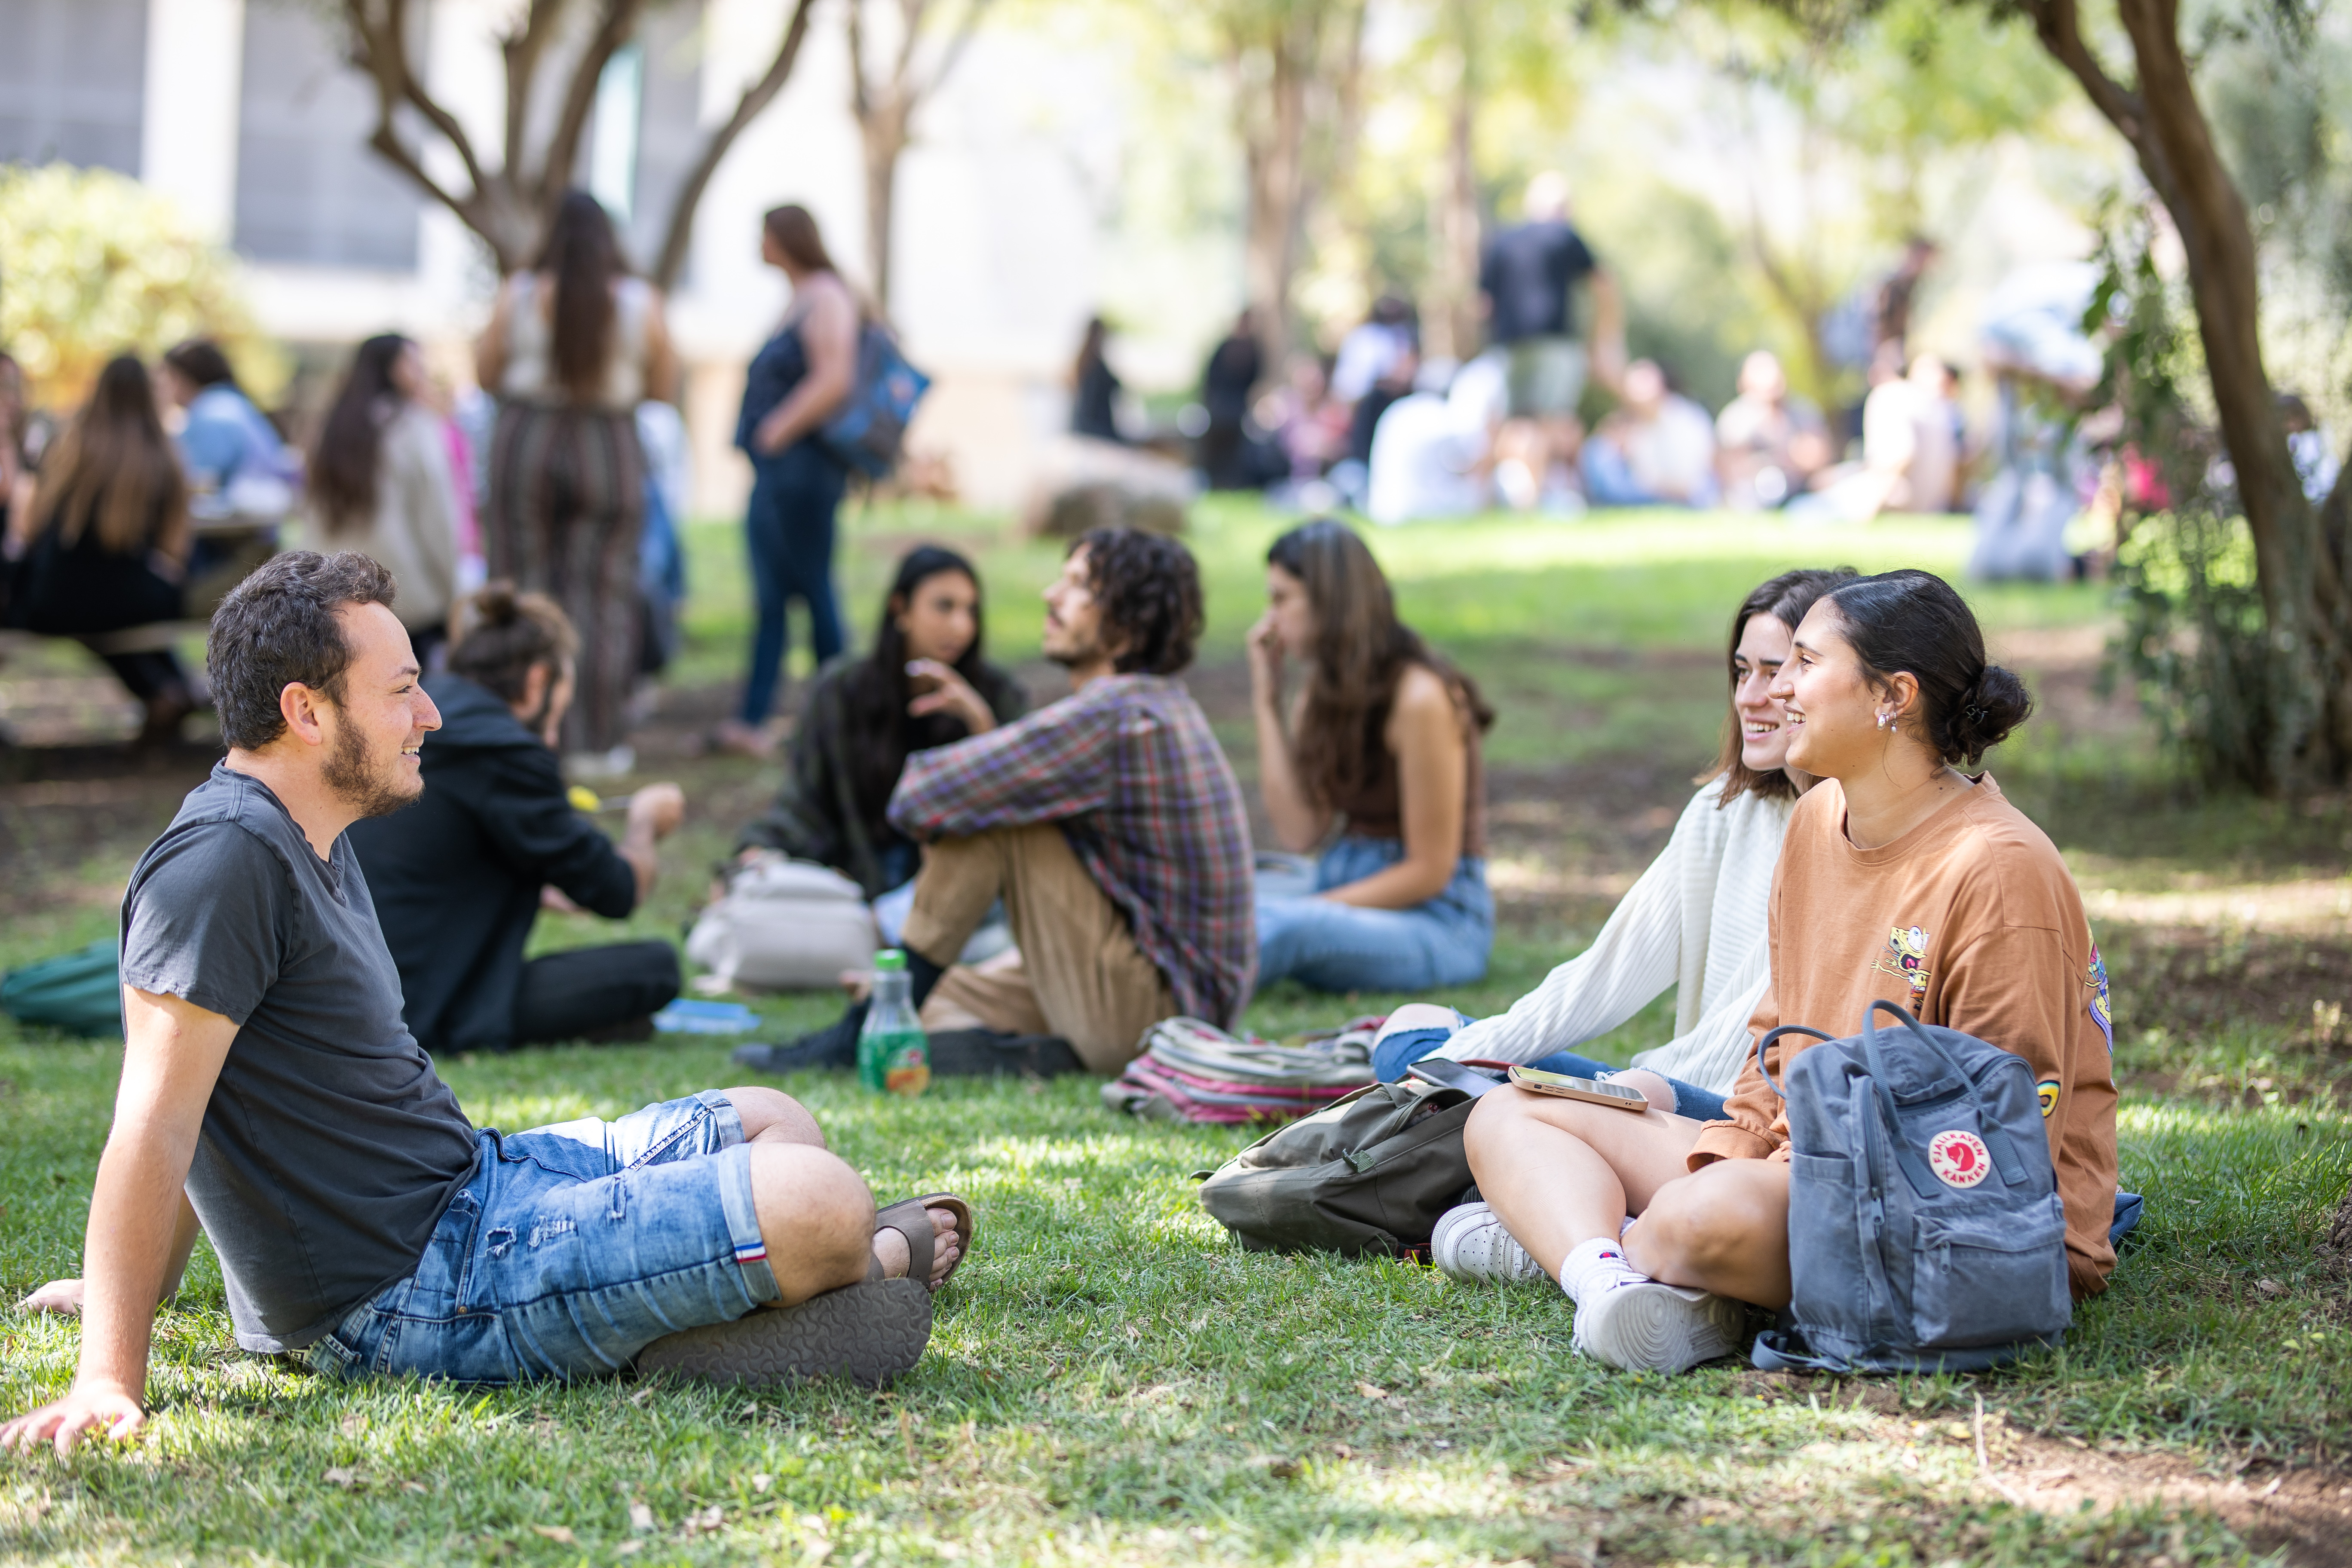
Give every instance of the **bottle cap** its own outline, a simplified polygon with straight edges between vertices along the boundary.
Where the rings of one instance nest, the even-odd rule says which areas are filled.
[[[904,972],[907,966],[906,954],[900,950],[892,948],[878,951],[875,955],[874,965],[877,972],[885,973]]]

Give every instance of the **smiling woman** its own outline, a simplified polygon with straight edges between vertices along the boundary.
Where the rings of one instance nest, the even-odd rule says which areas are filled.
[[[2070,1281],[2077,1298],[2101,1291],[2116,1258],[2108,1236],[2116,1198],[2115,1106],[2105,973],[2073,880],[2048,838],[2003,798],[1992,778],[1960,773],[2031,711],[2014,675],[1987,662],[1975,618],[1949,585],[1926,572],[1902,571],[1849,582],[1819,599],[1795,631],[1790,658],[1768,692],[1786,705],[1786,763],[1822,780],[1796,806],[1774,875],[1769,941],[1769,985],[1749,1026],[1758,1037],[1783,1023],[1841,1027],[1876,999],[2024,1057],[2042,1084],[2045,1123],[2064,1207]],[[1677,1371],[1736,1348],[1741,1301],[1778,1308],[1790,1300],[1788,1124],[1776,1091],[1751,1059],[1717,1119],[1705,1124],[1654,1108],[1640,1115],[1512,1092],[1486,1096],[1465,1130],[1472,1170],[1504,1227],[1577,1301],[1576,1348],[1623,1368]],[[1765,1052],[1775,1079],[1810,1042],[1793,1037]]]
[[[1721,752],[1682,814],[1667,847],[1626,896],[1588,950],[1559,966],[1506,1013],[1461,1027],[1452,1009],[1412,1005],[1396,1014],[1374,1050],[1374,1066],[1391,1081],[1423,1055],[1530,1063],[1582,1077],[1607,1072],[1603,1063],[1571,1053],[1621,1026],[1669,985],[1675,989],[1675,1037],[1636,1057],[1634,1079],[1685,1116],[1715,1115],[1746,1058],[1748,1019],[1766,988],[1766,903],[1790,804],[1809,780],[1785,772],[1786,738],[1780,702],[1767,692],[1787,658],[1795,628],[1821,594],[1856,576],[1843,567],[1785,572],[1749,591],[1732,617],[1726,652],[1729,698]],[[1472,1275],[1483,1270],[1481,1247],[1475,1245],[1454,1264]],[[1485,1205],[1467,1205],[1472,1212],[1444,1232],[1451,1238]],[[1506,1263],[1525,1272],[1534,1266],[1507,1258]]]

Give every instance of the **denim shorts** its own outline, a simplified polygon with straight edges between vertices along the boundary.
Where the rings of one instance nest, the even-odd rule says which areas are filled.
[[[482,1384],[601,1376],[624,1371],[648,1342],[677,1331],[735,1320],[780,1294],[757,1222],[741,1121],[724,1093],[709,1092],[649,1106],[609,1122],[590,1117],[510,1135],[481,1129],[477,1169],[446,1208],[413,1273],[356,1306],[303,1353],[317,1372],[347,1378],[412,1374]]]

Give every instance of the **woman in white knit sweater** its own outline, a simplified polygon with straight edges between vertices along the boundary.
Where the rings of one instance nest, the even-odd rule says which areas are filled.
[[[1582,1076],[1616,1071],[1575,1049],[1622,1025],[1670,986],[1676,988],[1675,1035],[1668,1043],[1635,1055],[1633,1071],[1616,1074],[1677,1114],[1712,1119],[1738,1074],[1751,1042],[1748,1024],[1768,984],[1767,906],[1781,837],[1796,797],[1813,781],[1787,768],[1785,715],[1766,691],[1790,651],[1794,629],[1817,598],[1855,575],[1844,568],[1788,572],[1759,585],[1744,599],[1732,623],[1728,657],[1730,712],[1722,755],[1682,815],[1666,847],[1625,896],[1587,951],[1558,967],[1505,1014],[1471,1023],[1446,1008],[1414,1004],[1392,1016],[1373,1050],[1374,1066],[1390,1080],[1423,1056],[1524,1063]]]

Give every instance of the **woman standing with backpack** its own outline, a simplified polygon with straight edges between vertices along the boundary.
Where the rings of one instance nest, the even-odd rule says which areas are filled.
[[[758,618],[741,706],[712,731],[713,744],[741,754],[763,757],[774,745],[767,727],[789,638],[786,605],[796,597],[807,607],[816,663],[822,666],[842,651],[844,640],[832,573],[837,507],[845,488],[846,468],[823,443],[818,431],[855,390],[862,310],[856,296],[840,277],[812,214],[796,203],[772,209],[763,217],[761,259],[783,271],[793,287],[790,308],[776,331],[754,357],[748,370],[735,443],[752,461],[755,478],[745,521],[758,605]]]
[[[575,189],[562,198],[536,267],[507,279],[476,352],[478,378],[501,401],[488,463],[488,500],[482,530],[488,574],[554,598],[581,635],[580,690],[562,736],[564,752],[594,753],[599,773],[625,772],[634,761],[624,746],[626,705],[639,668],[639,546],[644,515],[646,467],[634,419],[640,400],[674,398],[677,373],[657,289],[629,273],[610,218],[594,196]]]
[[[1796,805],[1774,876],[1769,942],[1771,986],[1750,1025],[1759,1036],[1784,1023],[1843,1031],[1876,998],[2025,1058],[2036,1080],[2065,1219],[2066,1271],[2076,1300],[2103,1290],[2116,1257],[2108,1237],[2116,1194],[2115,1093],[2105,975],[2072,877],[2046,836],[2004,798],[1991,776],[1961,773],[2028,717],[2031,699],[2013,673],[1988,663],[1976,619],[1950,585],[1925,572],[1899,571],[1858,580],[1828,593],[1805,617],[1773,694],[1783,701],[1791,734],[1787,763],[1823,781]],[[1778,1308],[1790,1300],[1789,1129],[1778,1096],[1751,1060],[1718,1121],[1703,1123],[1652,1108],[1639,1113],[1513,1089],[1486,1095],[1465,1127],[1465,1147],[1482,1194],[1527,1251],[1576,1300],[1575,1348],[1626,1370],[1678,1371],[1737,1348],[1744,1301]],[[1774,1083],[1811,1042],[1792,1036],[1765,1052]]]

